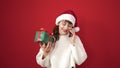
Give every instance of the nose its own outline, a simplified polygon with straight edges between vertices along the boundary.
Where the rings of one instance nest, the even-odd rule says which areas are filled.
[[[68,25],[65,25],[64,28],[65,29],[67,30],[68,29]]]

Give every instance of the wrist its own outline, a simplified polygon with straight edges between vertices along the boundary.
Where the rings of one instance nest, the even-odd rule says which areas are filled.
[[[42,58],[43,59],[48,55],[46,54],[48,53],[44,52]]]
[[[75,45],[75,36],[74,34],[71,40],[72,44]]]

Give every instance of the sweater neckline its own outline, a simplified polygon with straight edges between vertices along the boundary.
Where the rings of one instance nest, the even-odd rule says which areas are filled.
[[[59,39],[62,39],[69,38],[69,34],[65,34],[67,35],[61,35],[60,34]]]
[[[64,34],[66,35],[60,35],[60,37],[65,37],[63,36],[67,37],[70,35],[68,34]]]

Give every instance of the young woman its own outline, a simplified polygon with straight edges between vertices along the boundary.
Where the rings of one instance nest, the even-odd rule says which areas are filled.
[[[67,11],[65,12],[56,18],[56,26],[53,31],[53,36],[55,37],[56,41],[54,44],[51,44],[49,41],[47,45],[43,44],[42,45],[40,44],[41,47],[36,57],[36,59],[37,63],[43,67],[52,68],[75,68],[76,63],[78,65],[80,65],[86,60],[87,56],[86,52],[85,51],[82,43],[80,39],[75,33],[74,26],[75,26],[76,18],[76,17],[72,11]]]

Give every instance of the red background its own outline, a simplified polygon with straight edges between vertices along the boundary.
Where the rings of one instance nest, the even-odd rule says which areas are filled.
[[[0,68],[40,68],[40,67],[36,62],[35,58],[37,53],[39,49],[39,45],[35,43],[34,44],[34,39],[35,31],[40,29],[42,27],[49,31],[47,32],[52,32],[52,30],[55,25],[55,20],[58,15],[62,12],[71,9],[75,12],[78,18],[78,26],[80,26],[81,30],[78,34],[80,36],[85,48],[88,55],[88,58],[86,62],[80,66],[77,66],[77,68],[81,67],[82,68],[120,68],[120,52],[119,54],[120,48],[120,31],[119,33],[120,25],[120,1],[118,0],[72,0],[74,1],[66,0],[67,1],[61,0],[12,0],[1,0],[0,3],[0,17],[1,15],[0,22]]]

